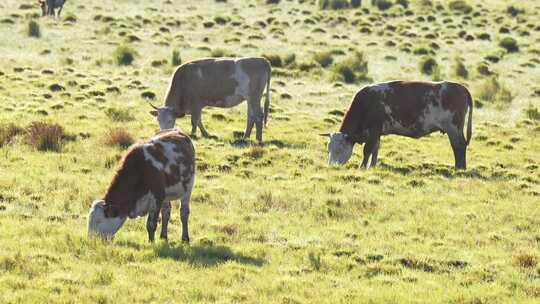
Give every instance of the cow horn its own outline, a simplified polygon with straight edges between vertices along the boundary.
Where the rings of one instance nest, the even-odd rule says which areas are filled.
[[[332,134],[330,133],[319,133],[320,136],[322,136],[328,137]]]
[[[147,100],[147,101],[151,107],[155,109],[156,110],[158,110],[158,107],[157,107],[151,103],[151,102]]]

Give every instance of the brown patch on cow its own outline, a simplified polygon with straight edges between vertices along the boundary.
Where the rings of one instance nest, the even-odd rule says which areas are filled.
[[[146,147],[146,149],[151,156],[156,160],[164,165],[166,165],[168,161],[168,160],[164,154],[164,149],[162,145],[158,143],[154,144],[154,145]]]

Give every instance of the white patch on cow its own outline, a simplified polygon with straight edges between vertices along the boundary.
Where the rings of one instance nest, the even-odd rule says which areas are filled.
[[[154,145],[154,143],[152,140],[151,142],[143,144],[142,147],[144,156],[146,161],[150,161],[153,167],[160,171],[164,170],[164,165],[153,157],[148,151],[148,148]]]
[[[390,83],[379,83],[381,84],[377,84],[370,87],[370,89],[378,94],[383,99],[385,99],[388,95],[392,93],[393,90],[392,89],[389,84]]]
[[[250,84],[250,79],[248,74],[243,70],[241,65],[236,63],[235,68],[235,72],[233,76],[233,78],[237,81],[238,85],[235,89],[235,95],[237,95],[241,96],[245,98],[249,98],[249,94],[250,92],[249,88]]]
[[[203,75],[202,70],[201,68],[197,68],[196,71],[197,76],[199,79],[203,79]]]
[[[161,141],[154,137],[149,143],[143,144],[143,153],[146,161],[150,161],[153,167],[160,171],[164,171],[165,173],[170,174],[171,172],[170,166],[175,164],[178,158],[183,156],[181,153],[174,151],[176,145],[174,143]],[[154,158],[148,151],[148,147],[154,146],[157,143],[161,144],[164,150],[164,155],[168,162],[165,165],[161,162]]]
[[[137,200],[136,204],[135,205],[135,209],[130,212],[129,217],[132,218],[140,217],[146,215],[149,211],[153,211],[157,208],[156,205],[156,200],[154,196],[150,190],[149,192]]]
[[[89,236],[97,236],[102,237],[109,238],[113,237],[115,233],[119,230],[125,221],[127,217],[117,217],[109,218],[105,217],[104,210],[105,202],[102,200],[94,201],[89,211],[88,220],[88,232]]]
[[[330,133],[330,140],[328,144],[329,160],[329,164],[338,164],[343,165],[349,160],[352,155],[353,148],[353,144],[347,140],[347,135],[339,132],[335,133]]]
[[[382,132],[382,134],[391,134],[393,133],[401,135],[408,135],[411,131],[407,128],[402,125],[393,115],[393,113],[391,109],[388,105],[384,104],[384,110],[386,114],[387,118],[387,119],[383,121]]]
[[[452,124],[453,114],[451,111],[443,109],[439,102],[436,106],[431,103],[428,105],[420,118],[421,127],[424,132],[429,132],[433,131],[437,129],[443,130],[447,130]]]

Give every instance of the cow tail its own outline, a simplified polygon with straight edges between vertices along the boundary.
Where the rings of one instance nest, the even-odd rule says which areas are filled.
[[[473,101],[472,97],[470,93],[467,89],[465,89],[466,91],[467,100],[469,111],[468,115],[467,132],[466,139],[466,143],[468,146],[470,142],[472,137],[472,119],[473,105]]]
[[[269,63],[268,68],[268,73],[267,84],[266,97],[264,107],[264,124],[266,127],[270,106],[270,89],[271,71],[271,67]]]

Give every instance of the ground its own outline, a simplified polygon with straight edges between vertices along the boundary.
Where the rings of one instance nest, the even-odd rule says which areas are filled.
[[[36,1],[7,0],[0,3],[0,287],[0,303],[148,303],[426,303],[532,303],[540,301],[540,208],[540,139],[540,3],[536,1],[465,1],[411,1],[408,9],[396,4],[384,12],[367,0],[358,8],[320,10],[319,1],[179,1],[68,1],[59,19],[40,18]],[[182,62],[209,56],[267,56],[273,63],[270,122],[264,132],[264,144],[240,140],[246,122],[246,104],[230,109],[206,109],[202,118],[214,139],[195,138],[197,169],[190,218],[191,245],[180,243],[179,204],[174,205],[168,242],[148,243],[144,219],[129,220],[111,243],[87,239],[87,212],[92,200],[102,198],[131,135],[136,140],[152,137],[158,126],[145,99],[161,105],[173,67],[172,51],[178,51]],[[382,139],[379,168],[360,170],[361,146],[346,166],[332,167],[327,164],[326,139],[318,133],[337,130],[355,92],[366,84],[394,79],[450,80],[465,84],[474,96],[473,137],[468,152],[468,170],[455,172],[448,137],[437,133],[419,140],[387,135]],[[177,121],[180,129],[191,130],[188,117]],[[40,145],[45,128],[52,136]],[[344,66],[354,65],[351,78]],[[126,138],[126,145],[114,145]]]

